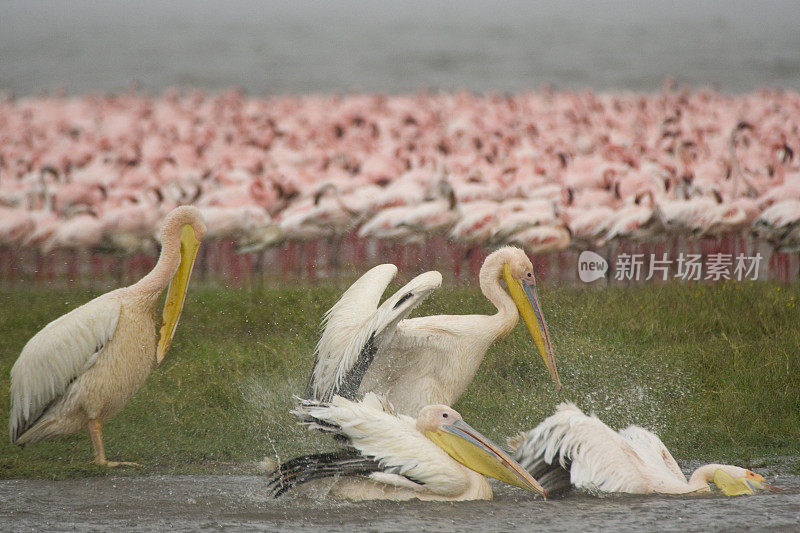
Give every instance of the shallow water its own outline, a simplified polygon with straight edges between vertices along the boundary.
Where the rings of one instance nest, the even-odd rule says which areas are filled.
[[[800,5],[796,0],[699,2],[555,0],[531,2],[520,0],[488,1],[484,0],[384,2],[380,0],[341,0],[318,2],[292,0],[219,2],[200,0],[118,2],[54,1],[0,2],[0,89],[28,95],[63,87],[70,93],[123,90],[130,80],[138,80],[146,90],[157,91],[173,84],[214,90],[239,85],[256,94],[268,92],[320,92],[356,90],[399,92],[427,88],[519,91],[547,84],[572,88],[659,90],[665,75],[693,85],[711,84],[731,92],[748,91],[763,85],[800,89],[800,34],[797,30]]]
[[[796,531],[800,526],[800,475],[772,474],[767,479],[785,490],[745,497],[707,496],[703,497],[621,496],[594,497],[577,493],[544,501],[510,487],[495,485],[495,501],[454,503],[394,502],[350,503],[312,499],[299,493],[276,500],[270,499],[265,490],[265,478],[258,476],[194,476],[112,477],[62,481],[34,480],[0,480],[0,529],[5,530],[97,530],[122,529],[182,531],[228,529],[309,531],[350,531],[356,528],[378,531],[403,531],[422,528],[432,531],[505,531],[537,528],[548,531],[583,530],[641,531],[646,530],[673,531],[756,529]]]

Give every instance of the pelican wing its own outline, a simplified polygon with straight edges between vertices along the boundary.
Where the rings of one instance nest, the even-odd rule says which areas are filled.
[[[114,334],[120,314],[120,302],[109,293],[97,298],[51,322],[27,342],[11,371],[11,385],[10,436],[13,443],[40,418],[50,404],[62,396],[70,384],[93,365]]]
[[[363,456],[355,449],[344,449],[336,452],[324,453],[301,456],[280,465],[267,484],[267,488],[273,497],[277,498],[293,487],[317,479],[342,475],[346,476],[369,475],[382,471],[380,464],[373,460]]]
[[[402,476],[416,484],[411,486],[426,487],[446,495],[449,488],[463,485],[463,471],[449,455],[416,429],[416,420],[408,416],[395,414],[387,404],[374,394],[368,393],[362,402],[355,402],[335,396],[330,404],[303,400],[294,413],[313,429],[318,429],[343,439],[363,456],[380,464],[382,472]],[[388,480],[388,476],[378,476],[376,480]]]
[[[513,457],[534,476],[535,471],[541,475],[542,464],[550,465],[558,464],[569,471],[572,484],[579,488],[594,489],[610,492],[650,492],[645,485],[647,466],[632,446],[630,442],[594,416],[587,416],[573,404],[563,403],[558,406],[555,414],[549,417],[518,441]]]
[[[655,434],[639,426],[633,425],[619,431],[620,435],[630,442],[640,456],[650,455],[653,463],[663,462],[664,467],[670,472],[675,475],[676,479],[682,482],[686,482],[686,478],[679,466],[669,451],[659,437]]]
[[[378,307],[380,298],[398,270],[393,264],[383,264],[375,267],[366,273],[349,288],[342,297],[326,314],[323,320],[324,330],[316,348],[316,360],[306,392],[307,397],[329,402],[335,394],[354,400],[362,379],[376,353],[381,342],[394,334],[398,323],[402,320],[431,292],[441,285],[441,273],[431,271],[417,276]]]

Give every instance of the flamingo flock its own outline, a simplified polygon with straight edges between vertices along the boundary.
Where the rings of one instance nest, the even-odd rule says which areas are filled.
[[[564,252],[615,246],[632,250],[638,247],[699,246],[703,253],[745,251],[768,245],[775,251],[769,266],[788,275],[788,253],[800,250],[800,93],[788,90],[765,90],[733,96],[708,89],[692,90],[668,86],[655,94],[540,91],[517,94],[426,93],[393,95],[371,94],[251,97],[235,90],[216,95],[170,90],[158,97],[136,94],[0,98],[0,277],[51,276],[64,267],[72,279],[82,267],[100,275],[123,258],[130,274],[153,267],[157,246],[155,235],[166,212],[189,203],[200,209],[208,228],[200,269],[238,278],[263,268],[267,260],[285,274],[326,275],[347,264],[357,268],[376,260],[400,263],[450,257],[457,276],[465,260],[475,272],[491,249],[510,243],[563,265]]]

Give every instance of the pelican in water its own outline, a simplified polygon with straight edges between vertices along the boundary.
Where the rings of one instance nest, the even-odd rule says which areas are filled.
[[[509,440],[509,444],[517,461],[538,479],[549,478],[551,492],[569,488],[570,484],[578,488],[594,491],[640,494],[693,494],[710,492],[711,481],[727,495],[753,494],[755,490],[769,487],[761,475],[737,466],[717,464],[704,465],[695,470],[688,481],[675,460],[657,435],[639,426],[631,426],[616,432],[594,416],[587,416],[572,403],[561,403],[555,413],[532,430]],[[561,481],[556,480],[560,473]]]
[[[293,413],[300,417],[310,428],[322,430],[347,443],[349,447],[338,452],[298,457],[282,465],[272,476],[269,487],[275,498],[297,485],[316,479],[333,478],[327,492],[327,496],[357,501],[379,499],[392,500],[406,500],[410,499],[452,501],[492,499],[492,489],[486,475],[547,497],[546,492],[536,480],[493,443],[467,424],[456,410],[443,405],[424,406],[416,419],[395,413],[386,401],[370,393],[359,403],[335,396],[329,404],[304,399]]]
[[[451,405],[458,400],[471,381],[490,346],[510,333],[521,315],[557,387],[561,388],[549,335],[540,306],[532,263],[521,249],[504,246],[487,257],[480,271],[480,286],[483,293],[498,309],[494,315],[441,315],[406,319],[407,315],[431,292],[440,286],[442,278],[438,271],[427,272],[415,278],[379,306],[380,298],[397,271],[395,265],[387,264],[374,267],[357,280],[325,315],[323,332],[316,348],[316,361],[306,392],[306,398],[329,401],[335,394],[352,400],[368,392],[374,392],[384,396],[401,413],[414,416],[426,405],[438,404]],[[500,284],[505,281],[508,292]]]
[[[190,205],[173,209],[165,218],[161,234],[162,250],[155,268],[136,284],[104,294],[51,322],[27,342],[11,371],[11,387],[10,437],[12,443],[20,446],[88,429],[94,450],[94,463],[110,467],[131,463],[110,461],[106,459],[101,432],[102,424],[120,411],[145,381],[153,368],[161,363],[172,341],[182,310],[187,287],[198,247],[206,232],[206,227],[198,210]],[[160,330],[157,337],[155,313],[159,297],[169,284]]]

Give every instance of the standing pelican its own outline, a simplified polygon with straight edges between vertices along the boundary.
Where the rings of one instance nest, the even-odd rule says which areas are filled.
[[[534,476],[554,478],[555,470],[562,471],[563,482],[552,482],[562,488],[568,487],[570,483],[576,487],[590,490],[639,494],[682,494],[710,492],[710,481],[728,495],[750,494],[767,486],[762,476],[740,467],[720,464],[710,464],[697,468],[687,481],[679,466],[658,436],[638,426],[632,426],[616,432],[594,416],[587,416],[573,404],[563,403],[557,407],[556,412],[528,433],[523,433],[509,441],[516,460]]]
[[[186,205],[171,211],[165,219],[161,234],[162,250],[155,268],[136,284],[107,293],[51,322],[28,341],[11,371],[11,396],[10,435],[12,443],[21,446],[39,441],[88,429],[94,450],[94,463],[110,467],[127,464],[106,460],[100,425],[120,411],[145,381],[153,367],[161,363],[169,347],[182,311],[187,286],[198,247],[207,230],[198,209]],[[156,336],[155,309],[161,292],[169,284],[160,331]]]
[[[498,309],[494,315],[440,315],[409,319],[405,318],[427,295],[441,285],[441,275],[433,270],[418,276],[378,307],[380,297],[398,269],[390,264],[376,266],[356,281],[327,313],[324,319],[325,328],[316,348],[316,360],[306,393],[307,397],[328,401],[334,394],[353,399],[359,394],[374,392],[384,395],[403,414],[414,415],[424,406],[432,404],[453,405],[471,382],[490,345],[512,332],[521,314],[548,369],[560,390],[561,386],[546,325],[541,311],[532,263],[521,249],[504,246],[487,257],[480,271],[480,286],[483,293]],[[506,282],[508,293],[500,285],[501,278]]]
[[[545,489],[504,452],[465,422],[458,412],[446,406],[434,405],[424,407],[416,419],[394,413],[389,405],[373,394],[367,394],[362,402],[355,402],[336,396],[327,404],[306,400],[293,412],[313,429],[319,429],[347,442],[350,448],[338,452],[298,457],[282,465],[273,476],[269,485],[275,498],[294,486],[319,478],[338,477],[328,491],[329,496],[354,500],[407,500],[411,499],[460,501],[492,498],[492,489],[485,475],[546,496]]]

